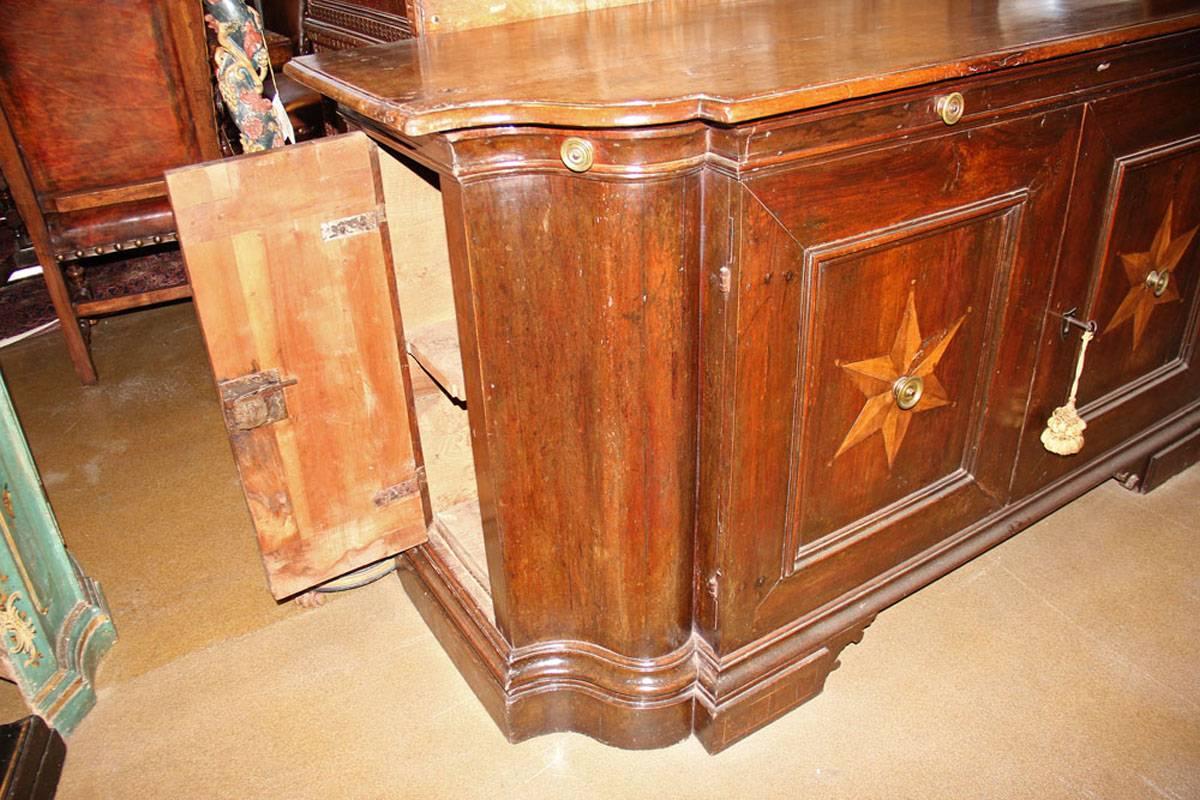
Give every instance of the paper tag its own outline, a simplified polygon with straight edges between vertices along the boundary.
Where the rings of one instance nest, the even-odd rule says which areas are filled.
[[[286,141],[290,143],[295,143],[295,133],[287,113],[277,93],[272,100],[272,107],[281,130]]]

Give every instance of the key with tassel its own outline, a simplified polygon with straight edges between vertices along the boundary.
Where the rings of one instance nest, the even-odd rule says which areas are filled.
[[[1074,377],[1066,404],[1055,409],[1050,416],[1040,438],[1045,449],[1058,455],[1067,456],[1077,454],[1084,446],[1084,434],[1087,424],[1078,411],[1076,406],[1079,384],[1085,362],[1088,345],[1095,336],[1096,326],[1095,322],[1082,323],[1070,315],[1062,317],[1066,323],[1084,328],[1081,338],[1081,343],[1075,367]]]

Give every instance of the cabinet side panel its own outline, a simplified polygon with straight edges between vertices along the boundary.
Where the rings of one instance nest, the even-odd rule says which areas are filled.
[[[631,657],[654,657],[683,645],[691,631],[691,590],[696,461],[698,221],[701,185],[697,172],[663,180],[607,180],[557,173],[509,174],[462,186],[462,209],[469,235],[469,266],[497,539],[502,547],[505,626],[514,647],[564,638],[587,641]]]

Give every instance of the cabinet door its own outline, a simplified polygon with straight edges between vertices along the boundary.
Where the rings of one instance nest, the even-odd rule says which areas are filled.
[[[428,504],[414,418],[374,145],[361,132],[167,173],[167,180],[195,302],[219,390],[227,427],[273,594],[281,599],[425,541]]]
[[[776,171],[743,182],[737,252],[727,315],[733,354],[728,503],[720,529],[728,539],[715,583],[722,635],[733,648],[849,591],[922,551],[1005,502],[1032,370],[1027,353],[1037,341],[1054,265],[1078,130],[1079,111],[1070,109],[935,136]]]
[[[1097,321],[1098,333],[1088,350],[1078,393],[1078,407],[1088,425],[1083,452],[1064,458],[1044,451],[1038,437],[1051,411],[1066,401],[1080,344],[1079,331],[1062,336],[1057,325],[1049,325],[1043,337],[1034,395],[1015,484],[1018,493],[1026,494],[1120,446],[1127,440],[1200,399],[1200,375],[1194,365],[1200,299],[1200,106],[1200,79],[1193,77],[1108,98],[1091,104],[1087,112],[1060,273],[1051,308],[1060,313],[1075,308],[1080,318]]]

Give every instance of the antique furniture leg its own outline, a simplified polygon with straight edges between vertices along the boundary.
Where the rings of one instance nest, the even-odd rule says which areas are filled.
[[[90,299],[91,294],[86,282],[84,268],[77,259],[68,263],[63,270],[74,292],[74,297],[80,300]]]
[[[96,703],[95,676],[100,661],[117,637],[100,585],[86,575],[64,546],[63,539],[4,383],[0,379],[0,635],[5,663],[0,675],[16,683],[27,706],[59,732],[68,734]]]
[[[50,800],[54,798],[66,755],[66,746],[61,734],[49,727],[40,717],[30,716],[0,727],[0,768],[3,776],[0,780],[0,800]]]
[[[87,386],[97,383],[97,373],[83,332],[59,264],[55,257],[48,230],[32,185],[13,136],[7,117],[0,115],[0,162],[4,167],[5,176],[18,212],[24,220],[39,262],[42,266],[44,278],[67,345],[68,354],[81,382]]]

